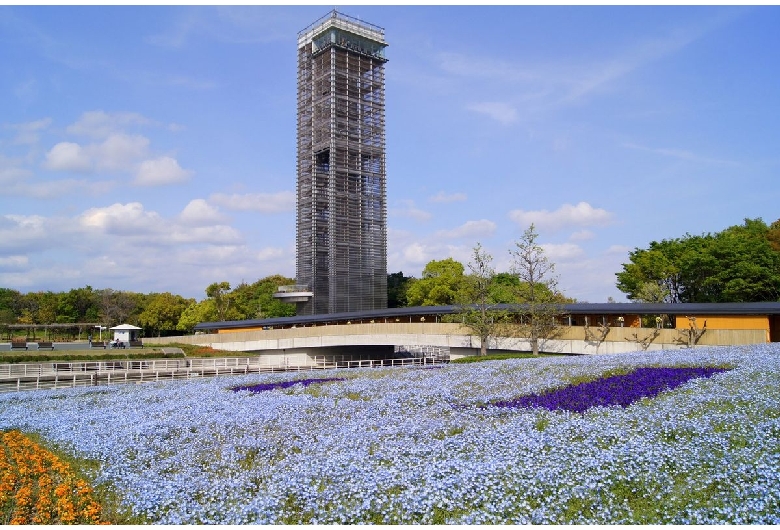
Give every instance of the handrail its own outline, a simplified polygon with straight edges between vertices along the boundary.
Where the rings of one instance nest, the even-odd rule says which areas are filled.
[[[151,382],[229,375],[241,375],[255,373],[297,372],[345,368],[371,368],[438,364],[442,362],[430,358],[368,359],[334,362],[314,357],[314,364],[300,365],[273,365],[260,362],[260,358],[209,358],[144,360],[53,362],[41,363],[0,364],[0,393],[28,390],[65,388]]]

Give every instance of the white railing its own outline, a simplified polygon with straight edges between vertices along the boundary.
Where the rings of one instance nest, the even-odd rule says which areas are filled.
[[[336,360],[329,358],[335,356],[316,356],[312,365],[286,365],[261,363],[261,358],[196,358],[188,359],[60,362],[15,364],[0,364],[0,393],[14,392],[26,390],[50,389],[166,381],[226,375],[243,375],[255,373],[296,372],[344,368],[370,368],[439,364],[431,358],[367,359],[344,358]]]

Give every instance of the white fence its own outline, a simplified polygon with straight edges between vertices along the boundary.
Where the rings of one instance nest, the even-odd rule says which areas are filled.
[[[313,363],[305,365],[291,365],[269,364],[269,359],[258,357],[142,360],[0,364],[0,393],[29,390],[153,382],[230,375],[239,375],[255,373],[294,372],[342,368],[368,368],[425,365],[436,364],[435,360],[422,358],[382,359],[334,359],[318,356],[313,359]]]

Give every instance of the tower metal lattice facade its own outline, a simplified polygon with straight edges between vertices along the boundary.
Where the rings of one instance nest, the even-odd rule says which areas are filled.
[[[307,302],[298,302],[297,315],[380,309],[387,308],[387,270],[385,128],[385,51],[384,29],[333,11],[298,34],[297,156],[297,253],[296,282],[314,295]]]

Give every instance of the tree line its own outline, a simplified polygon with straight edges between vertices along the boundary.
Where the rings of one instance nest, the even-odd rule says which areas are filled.
[[[758,217],[714,234],[692,235],[650,243],[647,249],[636,248],[617,275],[617,286],[630,300],[638,302],[747,302],[780,300],[780,219],[769,226]],[[147,294],[85,287],[59,293],[49,291],[25,293],[0,286],[0,324],[98,323],[111,326],[126,323],[143,327],[145,337],[191,333],[198,322],[269,318],[295,315],[295,306],[272,298],[279,286],[294,284],[295,279],[273,274],[250,284],[244,282],[232,288],[229,282],[214,282],[205,289],[206,298],[200,301],[167,292]],[[506,322],[508,317],[495,311],[494,306],[501,304],[534,304],[538,310],[576,301],[559,292],[553,270],[537,240],[538,234],[532,224],[510,250],[513,264],[510,271],[496,272],[492,267],[492,258],[478,242],[467,266],[451,258],[429,261],[418,278],[398,272],[387,275],[388,307],[459,305],[464,309],[456,318],[470,326],[478,336],[496,336],[495,323]]]
[[[168,292],[144,294],[108,289],[94,289],[90,286],[59,293],[48,291],[23,294],[13,289],[0,288],[0,324],[21,324],[34,325],[78,323],[93,323],[110,327],[122,323],[134,324],[144,329],[144,336],[161,336],[191,333],[198,322],[239,320],[294,316],[296,306],[279,301],[273,297],[279,286],[294,284],[296,280],[279,275],[272,275],[250,284],[243,282],[234,288],[226,281],[212,283],[205,290],[205,299],[198,301]],[[511,253],[516,262],[510,272],[495,273],[491,266],[492,259],[478,243],[474,250],[474,260],[468,264],[469,274],[463,264],[451,258],[433,260],[426,265],[420,278],[404,276],[403,272],[388,274],[388,307],[443,305],[459,304],[464,309],[455,318],[474,329],[475,334],[484,338],[483,345],[496,333],[496,324],[508,322],[507,315],[497,313],[492,306],[511,303],[538,304],[531,314],[529,322],[533,322],[542,304],[570,302],[557,290],[554,278],[546,275],[553,271],[536,242],[537,235],[532,224]],[[537,330],[530,333],[535,337],[542,332]]]
[[[48,324],[93,323],[110,327],[123,323],[133,324],[143,328],[145,336],[162,336],[191,333],[197,323],[206,321],[266,318],[295,315],[295,307],[272,298],[278,286],[292,284],[295,280],[279,275],[272,275],[250,284],[243,282],[231,290],[229,282],[215,282],[205,289],[206,298],[200,301],[168,292],[144,294],[110,289],[93,289],[90,285],[58,293],[47,291],[24,293],[8,288],[0,288],[0,326],[11,324],[41,325]]]
[[[630,262],[622,265],[623,270],[617,273],[617,286],[631,301],[653,303],[712,303],[780,301],[780,219],[768,226],[761,218],[747,219],[742,224],[729,227],[720,232],[695,235],[686,234],[682,237],[651,242],[646,249],[637,248],[629,254]]]

